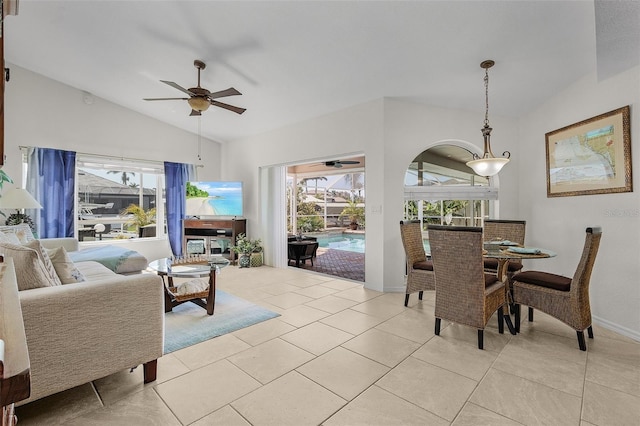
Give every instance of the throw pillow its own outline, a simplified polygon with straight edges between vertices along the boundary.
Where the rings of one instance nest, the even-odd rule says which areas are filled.
[[[0,250],[4,255],[13,258],[18,287],[19,291],[42,287],[60,285],[60,281],[56,274],[55,281],[43,263],[40,255],[35,249],[19,245],[8,243],[0,243]]]
[[[24,244],[36,240],[28,224],[23,223],[16,225],[8,225],[0,226],[0,231],[6,234],[10,233],[14,233],[19,240],[21,244]]]
[[[13,244],[17,245],[21,245],[21,243],[15,233],[10,232],[8,233],[0,232],[0,242],[4,242]]]
[[[33,249],[37,252],[39,257],[43,264],[48,274],[55,284],[56,285],[60,285],[62,284],[55,269],[51,260],[45,248],[41,244],[40,240],[35,240],[23,245],[26,247]]]
[[[52,249],[45,249],[50,258],[56,273],[58,276],[62,284],[66,284],[82,282],[86,280],[83,274],[78,269],[70,258],[64,247],[59,247]]]

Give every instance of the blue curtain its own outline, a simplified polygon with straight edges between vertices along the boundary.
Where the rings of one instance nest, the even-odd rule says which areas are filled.
[[[167,228],[168,235],[171,248],[174,255],[178,256],[182,256],[182,221],[185,217],[186,205],[186,183],[194,178],[194,166],[190,164],[166,162],[164,164],[166,193],[166,206]]]
[[[67,151],[45,148],[31,148],[28,153],[27,189],[40,203],[43,207],[41,211],[36,211],[34,216],[37,224],[40,238],[74,237],[74,218],[75,176],[76,153],[72,151]]]

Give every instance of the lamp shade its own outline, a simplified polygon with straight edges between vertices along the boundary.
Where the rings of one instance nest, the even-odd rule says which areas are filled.
[[[498,174],[504,165],[509,162],[508,158],[485,157],[467,162],[466,165],[472,168],[477,175],[482,176],[489,177]]]
[[[0,198],[0,209],[42,209],[41,204],[26,190],[22,188],[15,188],[5,191]]]
[[[205,111],[209,108],[210,104],[208,100],[206,98],[198,96],[194,96],[189,99],[188,102],[192,109],[198,111]]]

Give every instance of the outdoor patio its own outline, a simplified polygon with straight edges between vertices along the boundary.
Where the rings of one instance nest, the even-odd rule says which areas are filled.
[[[365,266],[364,261],[365,254],[354,252],[320,247],[317,252],[317,256],[312,267],[310,262],[301,265],[301,268],[325,274],[339,277],[356,281],[364,282],[365,278]]]

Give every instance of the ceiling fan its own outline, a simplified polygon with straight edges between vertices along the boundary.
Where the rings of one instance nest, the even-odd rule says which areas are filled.
[[[344,166],[342,165],[360,164],[360,161],[350,160],[335,160],[333,161],[327,161],[323,163],[326,167],[330,167],[341,168]]]
[[[206,64],[199,60],[195,60],[194,65],[198,71],[198,82],[196,87],[186,89],[174,82],[162,80],[160,81],[189,95],[189,97],[177,98],[145,98],[144,101],[173,100],[187,100],[192,110],[189,116],[200,116],[202,111],[205,111],[212,105],[229,110],[238,114],[242,114],[246,109],[223,103],[216,100],[214,100],[223,97],[242,94],[233,87],[228,89],[216,92],[212,92],[200,86],[200,71],[206,68]]]

